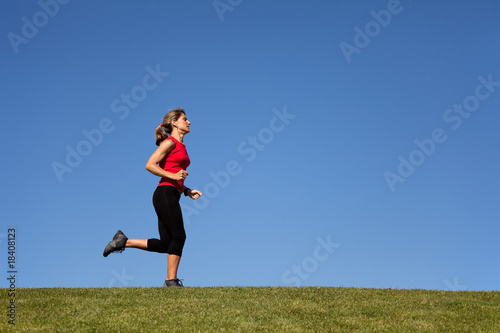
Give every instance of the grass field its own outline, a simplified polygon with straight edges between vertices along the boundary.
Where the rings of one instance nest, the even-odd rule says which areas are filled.
[[[2,289],[4,315],[0,327],[0,331],[37,332],[233,332],[447,332],[500,332],[500,292],[463,292],[411,290],[337,288],[312,287],[296,288],[264,287],[229,287],[195,288],[186,287],[182,288],[159,288],[21,289],[16,289],[16,326],[8,324],[7,309],[9,297],[7,289]]]

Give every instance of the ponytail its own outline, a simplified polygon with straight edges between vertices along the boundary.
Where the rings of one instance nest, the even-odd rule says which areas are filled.
[[[161,125],[156,128],[155,133],[156,141],[156,145],[159,146],[162,141],[168,137],[168,135],[163,129],[164,124],[162,123]]]

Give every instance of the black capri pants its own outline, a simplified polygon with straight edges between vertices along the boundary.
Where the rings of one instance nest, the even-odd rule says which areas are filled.
[[[153,195],[153,203],[158,219],[158,226],[160,239],[148,239],[148,251],[162,253],[166,253],[181,256],[186,237],[183,221],[181,208],[179,202],[181,194],[179,192],[174,186],[164,185],[157,187]]]

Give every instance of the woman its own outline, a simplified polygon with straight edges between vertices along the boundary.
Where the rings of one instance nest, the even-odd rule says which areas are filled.
[[[190,163],[190,160],[183,142],[184,135],[190,132],[189,127],[191,123],[187,120],[184,110],[178,107],[166,114],[163,118],[163,123],[155,130],[157,150],[152,154],[147,163],[146,170],[161,178],[153,196],[153,203],[158,219],[158,226],[160,239],[129,239],[119,230],[105,249],[103,254],[106,258],[111,252],[122,252],[127,246],[153,252],[167,253],[167,278],[163,287],[182,286],[181,282],[176,276],[186,237],[179,200],[182,193],[195,200],[203,194],[199,191],[190,189],[183,185],[188,174],[186,170]]]

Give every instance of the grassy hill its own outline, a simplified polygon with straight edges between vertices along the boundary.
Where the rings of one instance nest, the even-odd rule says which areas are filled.
[[[411,290],[337,288],[312,287],[296,288],[264,287],[230,287],[196,288],[161,288],[21,289],[16,289],[16,326],[7,323],[8,289],[1,289],[4,313],[0,326],[0,331],[37,332],[228,332],[447,332],[500,332],[500,292],[463,292]]]

